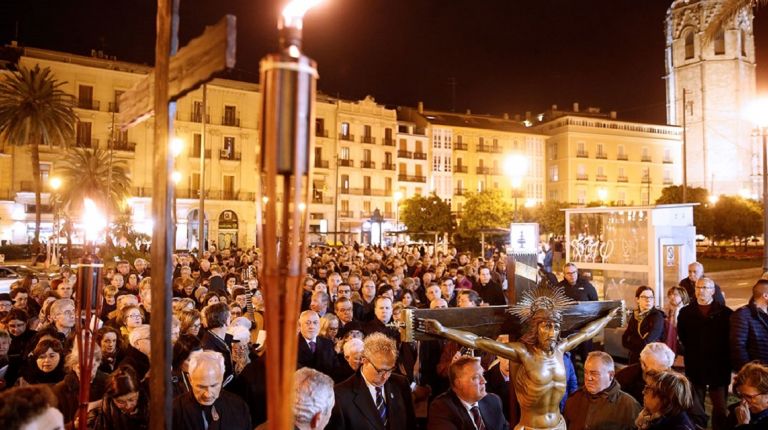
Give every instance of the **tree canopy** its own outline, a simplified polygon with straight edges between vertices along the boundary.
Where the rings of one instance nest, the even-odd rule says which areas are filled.
[[[0,79],[0,134],[10,143],[16,145],[28,145],[31,153],[32,171],[32,178],[35,195],[35,225],[34,244],[38,246],[41,217],[41,194],[42,190],[39,153],[39,144],[51,145],[56,144],[66,145],[74,135],[75,125],[77,118],[73,108],[75,99],[60,88],[66,83],[56,80],[48,67],[42,69],[37,65],[31,69],[21,65],[17,72],[11,72]]]
[[[399,215],[399,221],[405,224],[408,230],[412,232],[429,232],[450,233],[453,229],[453,222],[450,205],[442,200],[437,195],[433,194],[427,197],[418,195],[400,202]],[[433,237],[429,233],[426,237]]]

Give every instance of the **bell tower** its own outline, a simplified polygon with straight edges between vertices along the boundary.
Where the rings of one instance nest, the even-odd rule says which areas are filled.
[[[712,40],[705,43],[704,30],[721,6],[722,0],[674,0],[668,10],[665,23],[666,46],[665,51],[667,115],[667,123],[686,127],[686,153],[688,186],[705,187],[712,194],[759,194],[761,190],[760,165],[760,149],[756,148],[757,140],[752,138],[752,125],[744,115],[745,108],[754,100],[756,91],[755,56],[753,34],[753,16],[751,8],[742,10],[735,19],[725,25]]]

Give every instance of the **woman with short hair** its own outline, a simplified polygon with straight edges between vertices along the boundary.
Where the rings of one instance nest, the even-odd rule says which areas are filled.
[[[742,400],[729,408],[729,427],[738,430],[755,430],[768,428],[768,366],[758,362],[754,361],[743,366],[734,379],[733,386],[734,394]]]
[[[646,376],[646,386],[643,391],[643,407],[635,423],[638,430],[696,430],[695,426],[688,416],[686,412],[692,406],[693,398],[690,383],[684,375],[673,371],[663,371],[661,372],[649,372]]]
[[[641,286],[636,289],[635,295],[637,306],[631,315],[626,329],[622,337],[622,344],[628,351],[628,363],[633,364],[639,362],[640,353],[646,345],[652,342],[662,342],[665,334],[665,317],[663,312],[655,307],[655,297],[654,290],[647,286]]]

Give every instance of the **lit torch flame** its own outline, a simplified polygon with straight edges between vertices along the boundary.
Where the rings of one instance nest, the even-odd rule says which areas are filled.
[[[84,205],[83,216],[82,220],[85,232],[86,240],[93,242],[99,237],[100,232],[106,228],[106,220],[105,218],[98,209],[94,201],[89,198],[84,198]]]
[[[293,0],[285,6],[281,14],[282,20],[280,28],[292,28],[297,30],[301,30],[303,26],[303,18],[309,9],[321,3],[324,0]]]

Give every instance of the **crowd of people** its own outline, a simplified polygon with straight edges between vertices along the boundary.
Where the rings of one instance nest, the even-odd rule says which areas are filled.
[[[337,248],[309,247],[299,323],[294,427],[301,429],[505,429],[518,418],[527,395],[510,402],[510,380],[519,377],[506,358],[462,346],[452,340],[403,341],[402,332],[406,308],[438,309],[506,305],[507,268],[504,253],[490,252],[479,258],[453,249],[433,255],[422,247],[383,248],[352,245]],[[721,289],[693,262],[688,277],[666,292],[665,308],[659,310],[653,288],[640,286],[622,341],[628,352],[628,365],[618,370],[612,357],[587,343],[563,357],[565,393],[559,408],[566,428],[706,429],[709,420],[704,407],[705,394],[711,398],[712,429],[768,429],[768,279],[756,282],[750,303],[734,312],[727,307]],[[75,332],[76,274],[64,266],[56,279],[42,281],[30,276],[12,286],[10,294],[0,294],[0,385],[0,421],[14,429],[34,419],[60,420],[66,428],[137,430],[148,427],[151,299],[150,268],[145,260],[120,261],[104,274],[103,301],[100,307],[93,372],[81,376]],[[259,282],[260,259],[256,249],[207,250],[201,260],[190,254],[173,255],[173,426],[185,429],[252,429],[266,422],[265,326],[262,292],[270,287]],[[546,276],[573,301],[597,301],[598,292],[572,262],[562,266],[562,281],[550,272]],[[79,384],[85,376],[91,389],[87,424],[77,418]],[[730,385],[741,402],[726,405]],[[576,368],[583,369],[583,385],[579,387]],[[684,371],[674,360],[682,355]],[[551,335],[559,338],[559,325]]]

